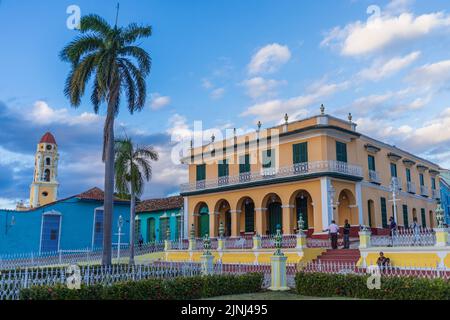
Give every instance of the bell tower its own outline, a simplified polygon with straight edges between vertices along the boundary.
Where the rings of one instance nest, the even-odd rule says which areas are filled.
[[[31,208],[34,208],[48,204],[56,201],[59,183],[57,181],[57,172],[59,155],[56,141],[53,135],[48,131],[41,139],[37,146],[37,149],[35,157],[35,165],[33,181],[30,190],[30,204]]]

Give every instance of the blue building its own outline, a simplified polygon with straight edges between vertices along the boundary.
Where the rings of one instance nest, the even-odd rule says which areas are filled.
[[[442,171],[440,177],[440,181],[441,203],[442,207],[444,210],[446,219],[446,223],[450,225],[450,171]]]
[[[167,230],[169,227],[171,240],[176,240],[183,237],[183,197],[178,196],[159,199],[146,200],[139,203],[136,208],[136,215],[137,213],[136,224],[137,236],[142,235],[144,242],[149,243],[147,242],[159,241],[167,239]]]
[[[24,210],[0,210],[0,254],[32,253],[39,253],[89,249],[98,249],[102,247],[103,231],[103,202],[104,192],[96,187],[83,193],[35,208],[31,208]],[[129,243],[129,201],[116,199],[114,204],[113,225],[113,246],[117,246],[118,240],[118,226],[119,216],[122,216],[123,220],[121,243]]]

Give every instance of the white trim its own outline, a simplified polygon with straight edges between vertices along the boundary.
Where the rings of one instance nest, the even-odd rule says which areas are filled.
[[[184,208],[183,222],[183,231],[184,229],[183,236],[186,240],[187,239],[189,234],[188,228],[189,226],[189,205],[189,201],[188,197],[184,197],[184,205],[183,210]]]
[[[356,205],[358,208],[358,213],[359,223],[360,225],[364,225],[363,209],[362,196],[362,187],[361,182],[357,182],[355,185],[356,197]]]
[[[41,228],[40,232],[39,251],[39,256],[42,252],[42,245],[43,229],[43,225],[45,216],[59,216],[59,220],[58,237],[58,242],[57,251],[61,250],[60,249],[61,232],[62,226],[62,215],[59,211],[51,210],[52,211],[47,211],[41,214]]]
[[[320,179],[321,185],[321,191],[322,213],[322,227],[323,229],[327,228],[330,224],[333,218],[333,211],[329,197],[329,189],[331,182],[329,177],[323,177]]]
[[[97,248],[94,248],[94,242],[95,232],[95,228],[96,212],[99,210],[103,210],[103,233],[104,231],[104,207],[102,206],[103,207],[98,207],[94,209],[93,214],[92,232],[92,235],[91,248],[93,250]]]

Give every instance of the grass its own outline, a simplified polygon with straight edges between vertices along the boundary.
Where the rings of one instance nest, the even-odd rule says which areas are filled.
[[[216,297],[204,299],[201,300],[356,300],[352,299],[340,297],[321,298],[315,297],[303,296],[299,295],[292,291],[280,292],[264,291],[264,292],[236,295],[232,295]]]

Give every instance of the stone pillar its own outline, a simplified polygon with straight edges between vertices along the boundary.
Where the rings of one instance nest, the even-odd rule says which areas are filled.
[[[359,246],[360,249],[365,249],[370,247],[371,245],[370,241],[371,237],[371,231],[365,230],[359,232],[360,245]]]
[[[271,285],[268,289],[272,291],[286,291],[291,289],[287,285],[287,273],[286,266],[287,258],[281,250],[282,246],[282,239],[281,230],[277,230],[277,234],[275,237],[275,246],[276,250],[274,254],[271,258]]]
[[[255,208],[256,222],[256,233],[260,235],[264,235],[266,232],[266,215],[267,209],[265,208]]]
[[[324,177],[320,179],[321,187],[321,196],[322,218],[322,226],[321,230],[325,230],[330,224],[333,219],[333,213],[332,200],[330,196],[331,182],[330,178],[326,177]]]
[[[218,213],[212,212],[209,217],[209,231],[210,237],[215,238],[218,236]]]
[[[356,208],[358,211],[358,215],[359,225],[365,225],[364,220],[363,212],[362,193],[362,186],[361,182],[357,182],[355,185],[356,195]]]
[[[164,239],[164,250],[167,251],[171,250],[171,241],[166,239],[165,241]]]
[[[223,251],[225,246],[224,239],[220,237],[218,239],[218,245],[217,250],[219,251]]]
[[[446,229],[444,228],[436,228],[434,229],[436,237],[436,242],[435,246],[439,247],[443,247],[447,246],[448,238],[448,233]]]
[[[293,234],[293,230],[295,229],[295,221],[293,221],[293,215],[292,213],[295,207],[290,205],[284,205],[286,206],[282,206],[282,219],[283,227],[282,225],[283,234],[287,235],[292,234]]]
[[[240,237],[240,215],[241,211],[239,210],[232,210],[231,212],[230,210],[231,218],[231,237]]]
[[[302,251],[307,247],[307,239],[306,234],[302,233],[300,233],[296,235],[297,241],[296,249]]]
[[[190,251],[194,251],[196,248],[195,229],[195,228],[193,224],[192,224],[190,232],[189,241],[189,245],[188,250]]]

